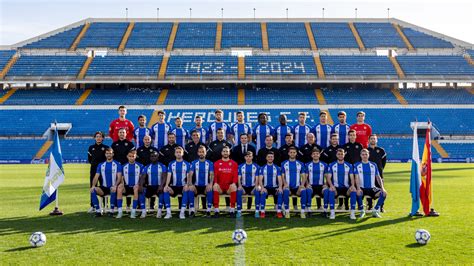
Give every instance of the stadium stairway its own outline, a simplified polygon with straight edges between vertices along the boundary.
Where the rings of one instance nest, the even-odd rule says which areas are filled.
[[[77,100],[75,104],[76,105],[82,105],[87,99],[91,93],[92,91],[92,89],[86,89]]]
[[[167,68],[170,56],[169,54],[165,54],[163,57],[159,71],[158,79],[160,80],[164,80],[166,75]]]
[[[397,60],[396,57],[394,57],[390,56],[389,58],[395,69],[399,78],[401,79],[405,79],[405,74]]]
[[[400,103],[400,104],[404,105],[408,105],[408,103],[401,93],[400,92],[396,87],[393,87],[391,90],[391,91]]]
[[[5,77],[8,72],[16,62],[17,61],[19,57],[18,54],[14,54],[7,63],[4,67],[0,73],[0,79],[4,79]]]
[[[78,45],[82,39],[89,28],[91,24],[89,23],[85,23],[84,27],[81,30],[73,42],[69,49],[69,51],[74,51],[76,50]]]
[[[217,51],[221,50],[222,36],[222,22],[218,22],[217,25],[216,29],[216,33],[215,48],[214,46],[215,51]]]
[[[395,23],[392,23],[393,26],[396,30],[402,39],[405,44],[408,48],[409,51],[413,51],[414,49],[413,45],[411,43],[407,37],[401,29],[399,25]]]
[[[473,66],[474,66],[474,61],[471,56],[470,54],[465,54],[464,57],[469,64]]]
[[[238,79],[245,79],[245,57],[241,56],[239,56],[238,59]]]
[[[85,61],[77,77],[77,79],[84,79],[89,68],[94,58],[95,57],[88,57]]]
[[[263,51],[269,51],[269,44],[268,39],[267,24],[264,22],[262,22],[261,25],[262,44],[262,46]]]
[[[175,22],[173,25],[169,38],[168,43],[166,50],[167,51],[169,52],[173,50],[174,42],[175,41],[178,28],[179,24],[178,22]]]
[[[10,98],[17,90],[18,89],[14,88],[10,90],[3,95],[0,99],[0,105],[2,104]]]
[[[310,45],[312,51],[314,51],[318,50],[316,43],[315,38],[312,31],[311,24],[309,22],[305,22],[305,27],[308,37],[308,38]]]
[[[238,105],[245,105],[245,89],[240,87],[239,89],[238,87]]]
[[[437,140],[433,140],[432,143],[432,145],[440,155],[442,159],[443,158],[448,158],[449,156],[447,152]]]
[[[123,52],[127,44],[128,40],[135,25],[135,22],[131,21],[133,22],[130,22],[126,30],[118,48],[119,53],[120,52]]]
[[[364,50],[366,49],[364,44],[355,26],[353,22],[348,22],[349,26],[355,38],[360,50]]]
[[[315,63],[319,79],[325,79],[325,73],[323,65],[321,61],[320,57],[315,55],[313,58]]]
[[[39,160],[39,159],[43,158],[43,157],[50,148],[53,143],[54,142],[50,140],[46,140],[42,146],[41,147],[36,154],[33,159]]]

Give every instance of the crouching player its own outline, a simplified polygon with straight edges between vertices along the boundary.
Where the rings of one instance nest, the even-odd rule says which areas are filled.
[[[329,203],[329,191],[326,185],[326,176],[328,172],[327,164],[320,161],[320,151],[318,148],[314,148],[311,153],[312,161],[305,165],[306,181],[307,181],[306,186],[306,200],[307,198],[306,206],[306,210],[309,216],[311,216],[311,209],[312,197],[316,195],[323,199],[324,209],[324,217]],[[318,206],[317,205],[318,209],[322,206]]]
[[[111,211],[110,215],[112,216],[117,198],[116,193],[117,187],[120,183],[122,178],[122,167],[120,163],[114,160],[113,161],[114,152],[112,148],[107,148],[105,152],[106,161],[99,164],[96,171],[90,190],[91,196],[91,201],[93,204],[96,211],[96,217],[99,217],[103,215],[103,211],[99,203],[97,196],[103,196],[110,195],[110,207]],[[99,177],[103,178],[102,179],[101,186],[96,187]]]
[[[222,150],[221,154],[222,158],[214,163],[214,180],[213,191],[214,195],[213,199],[214,207],[214,218],[217,218],[219,215],[219,202],[220,194],[225,194],[230,195],[230,217],[235,217],[235,211],[236,195],[238,179],[238,166],[236,162],[230,159],[230,148],[226,146]]]
[[[128,163],[123,166],[123,182],[118,185],[117,196],[117,201],[118,213],[116,218],[122,218],[122,197],[124,193],[126,197],[132,194],[133,198],[132,212],[131,210],[130,218],[136,218],[136,210],[138,206],[139,192],[139,180],[140,176],[143,166],[139,163],[135,161],[137,156],[136,150],[130,150],[127,155]],[[146,210],[144,207],[142,210],[142,216],[146,216]]]
[[[289,199],[291,195],[296,195],[301,197],[301,218],[306,218],[305,212],[306,208],[307,197],[306,189],[304,185],[305,183],[304,164],[296,159],[297,153],[297,149],[294,147],[290,147],[288,151],[289,159],[281,164],[282,178],[284,183],[283,188],[283,200],[285,207],[285,218],[290,218],[289,203]]]
[[[374,163],[369,161],[369,151],[366,149],[361,149],[361,155],[362,161],[355,164],[354,168],[354,172],[357,190],[357,198],[358,206],[360,211],[360,218],[363,218],[365,215],[365,211],[363,205],[363,196],[369,196],[373,199],[379,198],[372,213],[373,217],[381,218],[380,211],[380,207],[383,206],[385,200],[387,196],[387,193],[383,186],[383,182],[380,176],[377,165]],[[376,185],[376,181],[380,184],[380,189]]]
[[[175,147],[175,155],[176,159],[169,164],[167,178],[165,186],[164,191],[169,193],[171,196],[175,197],[181,194],[182,196],[180,204],[180,212],[179,219],[185,219],[185,210],[188,203],[190,207],[189,212],[190,217],[193,217],[195,213],[194,204],[194,193],[189,193],[189,188],[187,182],[187,177],[189,173],[190,169],[190,164],[183,159],[184,154],[184,150],[181,146]],[[191,196],[192,198],[187,197]]]
[[[146,213],[145,198],[151,198],[154,196],[158,196],[158,205],[157,214],[156,218],[162,218],[162,209],[164,204],[168,202],[166,210],[167,214],[165,218],[167,219],[171,218],[171,210],[169,206],[170,196],[168,192],[164,192],[163,188],[166,180],[167,168],[163,164],[158,161],[159,157],[159,153],[157,151],[153,151],[150,155],[150,165],[145,166],[140,177],[139,197],[140,207],[142,211],[140,218],[146,218]]]
[[[255,186],[258,176],[259,168],[257,164],[253,162],[253,154],[251,151],[247,151],[245,155],[245,163],[241,164],[238,169],[238,179],[237,200],[236,198],[237,204],[237,218],[241,217],[241,213],[242,205],[243,200],[242,199],[244,194],[249,195],[253,195],[254,193]],[[260,215],[256,212],[255,216],[257,219]]]
[[[273,196],[273,197],[277,197],[277,218],[283,218],[282,211],[282,205],[283,199],[282,195],[283,191],[283,183],[281,175],[281,171],[279,167],[273,164],[274,159],[274,155],[273,151],[269,151],[266,156],[267,163],[259,169],[259,173],[258,180],[256,183],[255,194],[255,198],[256,210],[255,217],[265,218],[265,212],[266,200],[269,194]]]
[[[353,173],[353,169],[352,165],[344,161],[345,150],[339,147],[336,154],[337,160],[329,165],[328,169],[327,182],[329,186],[329,191],[330,219],[335,219],[335,212],[334,208],[335,203],[335,199],[337,195],[341,195],[350,196],[350,219],[356,219],[355,215],[356,195],[356,190],[355,186]]]
[[[213,197],[213,193],[212,186],[214,178],[214,166],[212,162],[206,159],[206,155],[207,151],[205,146],[201,145],[198,149],[198,153],[199,159],[192,162],[190,170],[188,176],[188,181],[189,193],[193,193],[188,197],[193,199],[197,195],[206,195],[206,204],[202,203],[204,208],[205,204],[207,208],[206,213],[206,217],[210,217]]]

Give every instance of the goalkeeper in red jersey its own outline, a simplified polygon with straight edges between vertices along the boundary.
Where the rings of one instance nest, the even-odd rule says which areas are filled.
[[[225,194],[230,195],[230,216],[235,218],[235,213],[236,195],[238,179],[238,164],[234,161],[230,159],[230,147],[224,147],[221,152],[222,158],[214,163],[214,186],[213,184],[214,197],[213,201],[214,205],[214,218],[217,218],[219,215],[219,198],[221,194]]]

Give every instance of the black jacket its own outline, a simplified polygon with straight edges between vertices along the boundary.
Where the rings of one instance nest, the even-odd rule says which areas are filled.
[[[112,148],[114,151],[114,160],[118,161],[119,162],[123,165],[127,163],[128,161],[127,156],[128,152],[134,148],[134,144],[131,142],[125,139],[126,140],[119,140],[115,142],[112,144]]]
[[[137,162],[138,162],[144,166],[145,166],[151,163],[150,158],[150,154],[153,152],[159,152],[158,149],[151,145],[148,147],[142,146],[137,149],[137,159],[136,157]]]
[[[221,159],[222,155],[223,154],[221,154],[224,147],[228,147],[231,149],[232,149],[232,145],[227,141],[226,140],[222,140],[220,141],[216,139],[216,140],[210,143],[209,146],[209,151],[207,156],[210,161],[215,162],[220,159]]]
[[[387,158],[385,150],[383,148],[379,147],[371,148],[369,145],[368,149],[370,154],[369,155],[369,160],[375,163],[378,167],[379,172],[381,177],[383,178],[383,171],[385,167]]]
[[[97,167],[98,164],[105,161],[106,160],[105,153],[106,149],[110,147],[107,146],[102,143],[100,144],[94,144],[88,147],[88,161],[91,165]]]
[[[311,144],[308,143],[306,144],[300,148],[298,155],[298,160],[304,163],[308,163],[308,162],[312,161],[312,156],[311,158],[312,150],[315,148],[319,148],[317,149],[321,152],[320,153],[323,151],[322,147],[316,144],[317,143]]]
[[[354,164],[361,161],[361,158],[360,153],[363,148],[363,147],[360,143],[356,142],[353,143],[349,142],[342,146],[346,152],[346,154],[344,160],[345,161],[349,162],[350,164]]]
[[[170,162],[171,162],[176,159],[175,154],[175,149],[176,147],[180,147],[177,143],[173,144],[174,145],[168,144],[166,145],[161,148],[159,153],[160,153],[159,161],[165,165],[166,166],[168,166]]]
[[[199,159],[198,152],[199,145],[200,146],[204,146],[206,149],[207,152],[208,148],[204,143],[200,142],[196,143],[192,142],[189,143],[184,146],[186,152],[185,156],[185,160],[189,161],[187,162],[192,162],[197,159]]]
[[[242,153],[242,144],[239,144],[232,149],[231,158],[239,164],[239,165],[245,162],[245,155],[246,154]],[[255,147],[247,143],[247,151],[251,151],[253,154],[253,160],[255,163],[257,156]]]
[[[271,151],[274,153],[274,164],[278,166],[280,166],[281,162],[279,151],[277,148],[273,147],[271,149],[267,149],[266,147],[259,149],[257,156],[257,163],[259,166],[263,166],[267,163],[266,160],[266,156],[270,150]]]
[[[342,148],[338,145],[334,147],[332,145],[324,149],[320,159],[324,162],[328,164],[329,164],[337,160],[337,155],[336,157],[337,151],[337,149]]]

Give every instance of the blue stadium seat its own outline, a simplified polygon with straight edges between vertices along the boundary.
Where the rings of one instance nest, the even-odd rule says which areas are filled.
[[[179,24],[176,36],[174,43],[174,48],[214,48],[215,46],[216,33],[217,27],[217,23],[204,23],[184,22]]]
[[[380,104],[400,104],[396,98],[390,90],[386,89],[378,89],[367,87],[358,88],[338,87],[331,88],[333,89],[325,88],[323,90],[323,94],[328,104],[366,104],[364,103],[373,104],[375,103]]]
[[[474,158],[474,152],[473,154],[474,148],[474,143],[448,143],[442,142],[441,145],[446,151],[448,154],[449,158],[470,158]]]
[[[143,76],[150,77],[152,76],[157,77],[160,66],[162,60],[162,56],[106,56],[102,57],[97,55],[93,60],[87,72],[87,76]]]
[[[57,49],[66,49],[70,48],[76,38],[82,29],[84,25],[79,26],[50,36],[28,44],[22,47],[25,48],[29,48],[33,49],[35,48],[52,49],[56,48]]]
[[[128,40],[125,48],[146,48],[163,49],[167,47],[167,46],[173,23],[159,23],[139,22],[135,23],[134,27]]]
[[[316,44],[318,48],[359,48],[357,43],[352,32],[349,27],[348,23],[334,23],[319,22],[315,23],[311,23],[312,32],[315,39]]]
[[[87,58],[86,56],[67,55],[55,56],[50,55],[46,56],[28,56],[24,55],[19,57],[17,61],[9,71],[7,76],[73,76],[77,76],[84,63]]]
[[[378,137],[378,146],[382,147],[386,150],[388,160],[406,160],[411,159],[412,154],[413,138],[392,138]],[[422,155],[424,147],[425,138],[418,138],[418,143],[420,155],[420,160]],[[441,157],[439,153],[433,148],[431,149],[432,155],[432,160],[434,161]]]
[[[223,105],[227,104],[230,105],[234,105],[238,103],[237,91],[236,89],[214,88],[197,88],[195,89],[170,89],[167,96],[165,103],[167,105]]]
[[[436,88],[434,89],[400,89],[401,95],[407,100],[409,104],[474,104],[474,95],[464,89],[440,88]]]
[[[397,59],[401,67],[406,75],[443,75],[447,76],[452,75],[474,75],[474,67],[470,65],[462,56],[398,56]]]
[[[130,23],[116,22],[95,22],[91,23],[89,28],[86,32],[84,36],[78,44],[78,48],[93,48],[97,47],[118,48],[126,30],[129,24]]]
[[[86,105],[116,105],[117,107],[121,105],[152,105],[156,103],[161,91],[160,90],[142,89],[134,89],[132,88],[127,90],[123,89],[112,89],[114,90],[106,89],[94,89],[88,97],[83,104]]]
[[[171,56],[168,63],[166,75],[169,76],[179,75],[180,76],[187,76],[192,75],[207,76],[238,75],[238,58],[235,56]]]
[[[243,47],[262,48],[261,27],[260,23],[223,23],[222,32],[221,47],[224,48],[239,47]]]
[[[19,89],[3,104],[8,105],[74,105],[77,100],[84,91],[79,89],[75,90],[55,89]]]
[[[2,151],[0,154],[0,162],[5,161],[18,160],[22,163],[27,163],[32,160],[40,148],[46,140],[44,139],[0,139],[0,150]]]
[[[245,103],[250,105],[251,104],[259,105],[272,104],[288,104],[289,99],[292,104],[313,104],[318,103],[313,89],[285,88],[256,88],[254,89],[249,89],[245,90]]]
[[[249,56],[245,57],[246,75],[312,75],[317,75],[317,72],[313,57],[309,56],[298,56],[282,55],[280,56]]]
[[[357,30],[366,48],[389,47],[395,47],[406,48],[405,44],[396,30],[391,23],[367,23],[354,23]]]
[[[411,44],[412,44],[414,48],[453,48],[454,46],[449,42],[428,34],[409,28],[403,28],[402,30],[404,34],[408,39]]]
[[[309,49],[310,45],[304,23],[278,23],[272,22],[267,24],[267,32],[268,38],[269,48],[305,48]]]
[[[3,69],[7,63],[8,63],[11,58],[15,53],[15,51],[13,50],[1,50],[0,53],[0,69]]]
[[[346,75],[363,76],[368,75],[391,76],[396,77],[397,73],[393,65],[390,61],[388,57],[384,56],[320,56],[324,70],[326,75]]]

